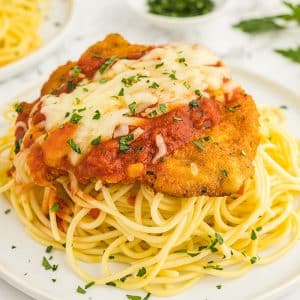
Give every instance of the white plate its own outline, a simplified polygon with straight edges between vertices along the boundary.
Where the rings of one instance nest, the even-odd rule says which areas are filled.
[[[140,291],[127,292],[113,287],[102,286],[90,288],[85,296],[76,292],[77,285],[85,285],[70,269],[64,253],[54,250],[52,263],[59,263],[57,272],[45,271],[41,264],[42,258],[45,254],[45,247],[32,240],[25,232],[21,223],[13,211],[5,216],[4,212],[10,205],[5,201],[0,201],[0,234],[1,238],[0,257],[0,277],[29,295],[39,300],[72,300],[105,299],[126,299],[126,294],[145,295]],[[209,277],[201,281],[188,290],[181,294],[168,298],[168,300],[198,299],[231,300],[270,299],[281,294],[300,282],[299,272],[300,268],[300,242],[289,253],[277,261],[267,266],[257,266],[244,276],[238,279],[226,280]],[[276,83],[252,73],[233,67],[234,78],[244,86],[246,90],[254,96],[258,105],[265,104],[274,106],[287,105],[288,123],[289,130],[299,138],[300,97]],[[34,99],[38,92],[37,85],[23,92],[16,98],[29,99]],[[89,265],[90,270],[98,271],[100,265]],[[222,289],[215,288],[217,284],[222,284]],[[57,278],[56,283],[52,283],[51,278]],[[150,300],[162,299],[152,296]],[[0,112],[3,107],[3,103],[0,103]],[[2,120],[0,126],[1,130],[4,124]],[[16,249],[11,249],[12,245],[16,245]]]
[[[6,80],[12,76],[28,70],[50,54],[54,49],[56,49],[65,38],[71,26],[72,20],[74,15],[75,5],[75,0],[49,0],[51,7],[49,13],[43,21],[41,25],[40,33],[44,44],[38,49],[27,56],[15,62],[13,62],[0,68],[0,82]]]

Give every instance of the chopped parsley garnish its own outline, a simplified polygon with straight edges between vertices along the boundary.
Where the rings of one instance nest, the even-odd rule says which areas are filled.
[[[93,286],[95,283],[94,281],[90,282],[89,283],[85,285],[85,289],[87,289]]]
[[[124,88],[121,88],[118,94],[118,96],[124,96]]]
[[[67,142],[67,144],[71,147],[73,151],[79,154],[81,154],[81,150],[79,146],[75,143],[73,139],[68,139]]]
[[[111,256],[110,254],[109,259],[114,259],[116,257],[112,255]]]
[[[103,74],[113,63],[117,57],[118,56],[112,56],[108,58],[107,58],[102,65],[99,70],[100,74]]]
[[[87,89],[89,88],[84,87],[83,86],[83,91],[86,92],[90,91]]]
[[[70,112],[66,112],[65,117],[66,118],[70,116]]]
[[[61,207],[59,203],[57,202],[53,204],[51,208],[51,212],[57,212],[61,210]]]
[[[256,228],[257,233],[258,232],[262,230],[262,227],[260,226]]]
[[[203,143],[199,140],[194,140],[193,142],[196,147],[202,151],[205,147]]]
[[[67,83],[67,87],[69,91],[73,91],[76,87],[73,83],[72,80],[69,80]]]
[[[282,105],[281,104],[280,109],[286,109],[284,110],[288,109],[288,106],[284,105]]]
[[[164,62],[162,62],[160,63],[155,65],[155,69],[157,69],[163,66],[164,64]]]
[[[135,153],[137,154],[141,153],[142,149],[143,151],[143,146],[140,146],[135,149]]]
[[[96,110],[93,117],[93,120],[99,120],[101,116],[101,114],[99,110]]]
[[[188,252],[187,254],[192,257],[198,256],[200,253],[199,252],[195,253],[192,253]]]
[[[187,249],[179,249],[180,250],[177,250],[173,253],[187,253]]]
[[[183,119],[177,116],[173,116],[173,120],[177,122],[183,121]]]
[[[75,100],[77,105],[79,105],[81,103],[81,99],[77,97],[76,98]]]
[[[125,282],[127,278],[133,276],[130,274],[126,275],[124,277],[120,278],[120,280],[121,282]]]
[[[194,92],[197,96],[202,97],[203,97],[203,96],[200,90],[198,89],[197,88]]]
[[[207,247],[207,249],[210,249],[212,253],[213,252],[217,252],[219,250],[215,247],[217,244],[222,245],[224,241],[222,236],[218,233],[215,233],[215,239],[211,242],[210,243]]]
[[[121,82],[127,87],[131,87],[134,84],[140,81],[142,77],[143,78],[146,78],[147,76],[141,74],[137,74],[126,78],[122,78]]]
[[[23,109],[22,111],[22,105],[19,103],[15,103],[14,106],[15,111],[18,113],[22,113]]]
[[[107,282],[106,285],[111,286],[112,286],[116,287],[116,283],[114,282]]]
[[[150,298],[151,294],[152,293],[147,293],[147,295],[141,300],[148,300]]]
[[[86,290],[79,286],[78,286],[76,291],[78,292],[76,293],[85,294],[86,292]]]
[[[76,111],[81,112],[82,112],[86,110],[86,107],[82,107],[84,108],[81,108]]]
[[[132,300],[142,300],[141,296],[131,295],[126,295],[127,299]]]
[[[239,105],[231,106],[227,107],[227,110],[230,112],[234,112],[239,108],[241,107],[240,103]]]
[[[195,108],[199,107],[199,105],[197,101],[198,100],[191,100],[193,101],[189,102],[189,107],[191,108]]]
[[[4,210],[6,211],[3,213],[8,214],[11,212],[11,209],[6,209],[8,210]]]
[[[250,260],[251,264],[255,264],[257,261],[257,257],[251,257]]]
[[[157,89],[159,86],[159,84],[155,82],[154,82],[148,87],[150,88]]]
[[[212,139],[211,136],[206,136],[202,139],[205,141],[210,141]]]
[[[136,106],[137,106],[135,101],[131,103],[128,105],[128,109],[129,108],[131,114],[134,115],[135,115],[136,111]]]
[[[17,246],[13,245],[12,244],[11,249],[16,249],[16,247]]]
[[[125,152],[129,150],[130,149],[130,145],[127,143],[133,140],[134,139],[134,135],[132,134],[130,134],[126,136],[120,138],[119,145],[119,149],[121,152]]]
[[[227,177],[228,177],[228,173],[227,170],[223,169],[221,171],[222,176]]]
[[[169,74],[169,78],[172,80],[177,80],[176,73],[175,71],[171,71],[173,72]]]
[[[91,141],[91,145],[95,146],[100,144],[101,140],[101,136],[99,136],[97,137]]]
[[[74,78],[78,77],[81,72],[81,68],[79,66],[75,66],[71,69],[73,74],[72,75],[73,79]]]
[[[156,114],[158,114],[156,110],[151,111],[149,114],[148,112],[148,116],[153,117],[158,115]]]
[[[202,267],[205,269],[212,269],[219,270],[223,270],[223,268],[218,265],[207,265]]]
[[[253,230],[251,232],[251,240],[256,240],[257,238],[256,232]]]
[[[70,122],[74,124],[78,124],[78,123],[82,118],[82,116],[76,113],[73,113],[71,117]]]
[[[19,151],[20,151],[22,142],[22,139],[18,139],[20,140],[15,141],[15,148],[14,151],[16,155]]]
[[[218,289],[221,289],[222,287],[222,285],[220,284],[218,285],[216,285],[217,290]]]
[[[191,85],[187,82],[185,81],[183,84],[186,89],[190,89],[191,87]]]
[[[143,277],[147,272],[145,267],[143,267],[140,269],[139,270],[137,274],[138,277]]]
[[[167,113],[167,108],[166,104],[162,103],[163,104],[159,104],[159,108],[162,113]]]
[[[53,247],[54,246],[51,245],[47,246],[46,251],[46,253],[50,253],[53,249]]]
[[[99,81],[100,84],[103,84],[107,82],[108,80],[105,78],[101,78]]]
[[[42,262],[42,266],[46,269],[44,270],[49,270],[56,271],[58,267],[58,265],[51,265],[45,256],[44,255]]]
[[[53,278],[51,279],[54,284],[57,280],[58,279]]]
[[[178,62],[181,63],[185,63],[186,59],[183,57],[182,57],[178,59]]]

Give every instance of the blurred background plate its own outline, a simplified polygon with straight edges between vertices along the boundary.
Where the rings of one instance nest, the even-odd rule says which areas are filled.
[[[8,79],[8,78],[21,73],[25,71],[30,73],[30,68],[34,67],[36,64],[42,60],[46,60],[48,55],[60,45],[64,41],[71,26],[72,20],[74,15],[76,0],[50,0],[50,9],[47,15],[44,19],[41,26],[40,33],[43,41],[43,45],[38,49],[27,56],[15,62],[13,62],[0,68],[0,82]]]

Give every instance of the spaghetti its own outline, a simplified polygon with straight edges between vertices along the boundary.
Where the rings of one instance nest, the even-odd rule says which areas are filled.
[[[11,203],[29,233],[40,243],[53,246],[65,252],[73,270],[85,280],[99,285],[107,284],[130,290],[141,288],[156,295],[165,296],[178,293],[208,275],[224,278],[233,278],[241,276],[254,266],[270,263],[285,253],[295,245],[300,233],[299,214],[296,204],[296,197],[300,190],[300,143],[294,137],[287,133],[283,125],[283,115],[280,109],[262,108],[260,122],[261,143],[258,149],[255,161],[255,176],[248,181],[242,194],[223,197],[210,197],[176,198],[160,193],[155,193],[150,187],[138,184],[103,186],[99,181],[80,187],[74,192],[72,178],[64,176],[56,179],[57,195],[51,188],[44,188],[33,185],[25,188],[17,184],[7,173],[11,166],[14,142],[13,129],[0,139],[1,151],[1,186],[0,190]],[[99,278],[92,277],[78,264],[78,260],[90,263],[101,263],[103,276]],[[111,261],[121,263],[122,269],[114,273],[110,268]],[[65,205],[64,214],[57,209],[61,205]],[[56,202],[57,197],[64,198],[63,202]]]
[[[37,0],[1,0],[0,5],[0,66],[8,64],[30,54],[32,52],[37,49],[42,45],[42,41],[39,32],[40,27],[43,16],[43,12],[40,6],[43,1]]]

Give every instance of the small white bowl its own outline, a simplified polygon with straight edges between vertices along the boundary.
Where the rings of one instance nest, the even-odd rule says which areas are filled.
[[[187,17],[177,17],[165,16],[152,13],[149,12],[149,8],[146,0],[127,0],[130,7],[138,14],[146,19],[150,22],[160,27],[168,29],[184,29],[192,25],[198,25],[204,22],[210,21],[224,13],[228,7],[231,0],[212,0],[215,4],[214,9],[210,12],[206,14],[197,16]]]

